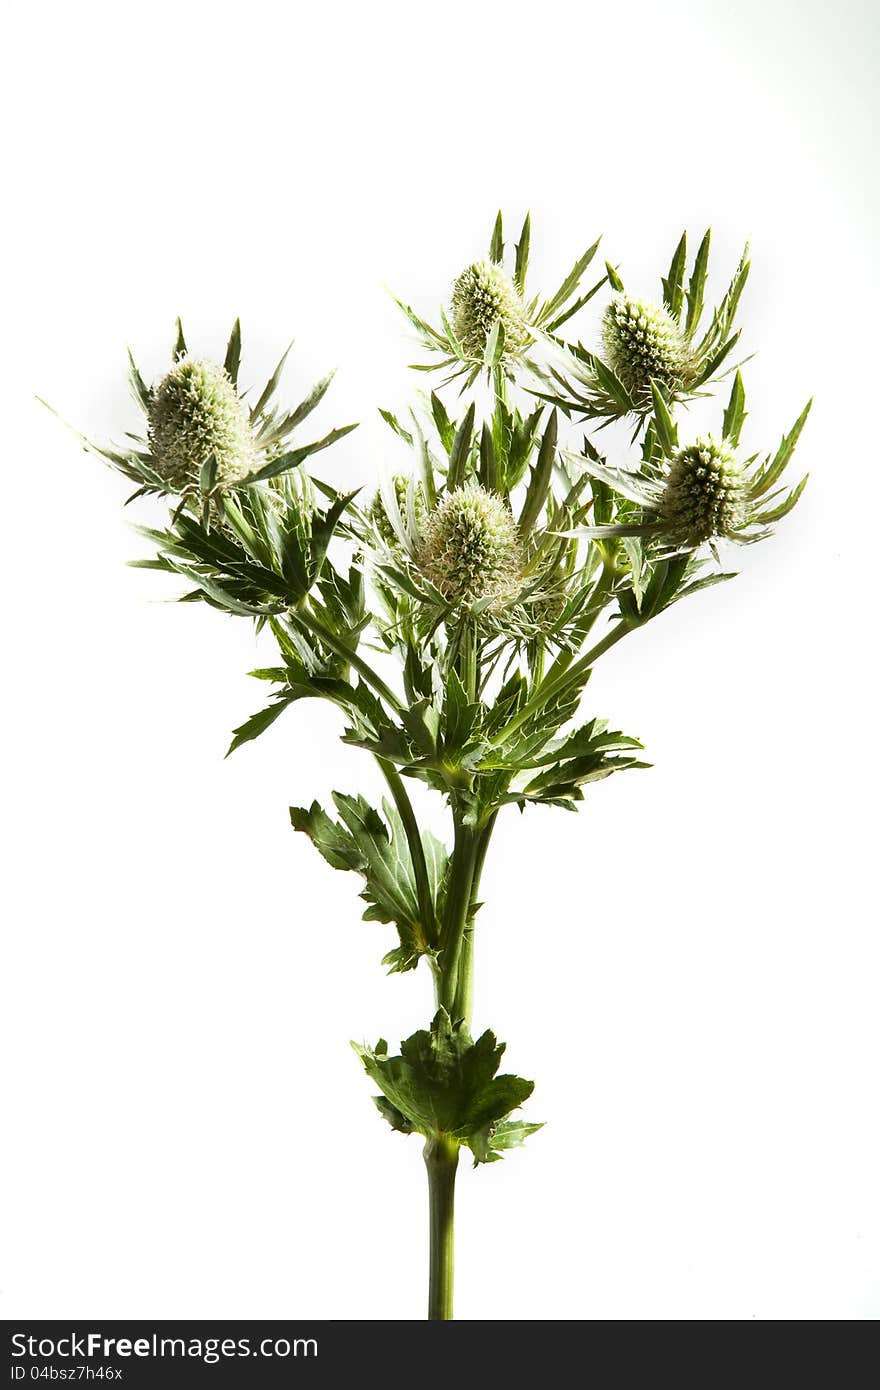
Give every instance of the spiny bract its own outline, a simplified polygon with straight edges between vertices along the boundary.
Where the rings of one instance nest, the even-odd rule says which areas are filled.
[[[253,471],[257,464],[257,449],[247,410],[226,370],[210,361],[186,357],[176,363],[156,388],[150,401],[148,416],[149,443],[160,472],[174,491],[197,484],[203,464],[211,455],[216,459],[218,483],[234,483]]]
[[[651,379],[673,390],[687,386],[692,379],[693,369],[687,344],[678,325],[665,308],[618,293],[612,299],[605,312],[603,323],[603,338],[608,363],[631,396],[640,397],[649,392]]]
[[[455,333],[466,353],[472,357],[482,358],[488,338],[496,322],[500,320],[504,330],[503,357],[514,356],[524,347],[529,337],[524,301],[512,279],[498,266],[490,262],[478,262],[469,266],[456,279],[452,294],[452,322]]]
[[[370,506],[369,516],[377,533],[387,545],[392,546],[398,542],[398,537],[389,518],[381,492],[377,491]],[[408,496],[410,480],[406,475],[396,475],[391,479],[398,507],[404,527],[408,527]],[[416,483],[413,489],[413,508],[417,533],[421,533],[424,527],[426,511],[424,492],[421,484]]]
[[[476,483],[469,483],[445,495],[429,517],[418,559],[419,567],[428,580],[452,603],[462,606],[483,602],[487,608],[496,611],[512,601],[518,591],[521,556],[516,524],[509,509],[500,498]]]
[[[693,547],[714,538],[733,535],[745,520],[746,488],[739,465],[728,447],[706,437],[681,450],[673,457],[665,488],[660,503],[660,517],[668,538],[675,543]]]

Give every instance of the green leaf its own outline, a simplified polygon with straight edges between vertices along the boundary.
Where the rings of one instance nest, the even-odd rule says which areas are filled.
[[[522,1145],[527,1137],[544,1127],[542,1123],[531,1123],[523,1121],[501,1121],[486,1126],[468,1139],[467,1143],[474,1156],[474,1166],[484,1163],[499,1161],[507,1151]]]
[[[232,328],[225,355],[224,366],[234,385],[238,385],[238,378],[241,355],[241,328],[240,321],[237,317]]]
[[[176,320],[176,331],[175,342],[172,351],[174,360],[178,361],[187,355],[187,348],[182,325],[181,318],[178,316]]]
[[[144,411],[149,412],[152,398],[152,393],[146,385],[136,365],[130,349],[127,349],[129,364],[129,376],[134,395]]]
[[[490,491],[498,491],[498,477],[496,457],[492,433],[489,423],[484,420],[480,442],[480,462],[479,475],[482,486]]]
[[[445,407],[438,395],[432,391],[430,399],[432,414],[442,445],[448,456],[451,452],[455,436],[455,427],[451,422]]]
[[[227,757],[234,751],[245,743],[253,740],[266,731],[285,710],[295,697],[284,696],[252,716],[233,731],[233,738],[226,755]]]
[[[740,437],[746,414],[745,405],[746,401],[744,384],[742,379],[741,372],[737,370],[734,379],[729,400],[723,417],[723,437],[735,447],[739,444]]]
[[[293,345],[293,340],[291,340],[281,357],[274,371],[268,381],[256,403],[251,409],[250,418],[252,423],[256,421],[270,401],[277,389],[286,360]]]
[[[554,333],[592,299],[604,285],[608,278],[606,274],[587,291],[574,300],[560,313],[549,322],[544,322],[542,325],[546,333]]]
[[[440,724],[441,750],[444,761],[462,763],[464,754],[471,747],[473,734],[479,727],[482,713],[480,704],[470,702],[458,674],[453,669],[447,678]]]
[[[502,213],[499,209],[494,225],[489,250],[489,257],[492,262],[496,264],[502,264],[504,253]]]
[[[792,510],[798,501],[809,479],[809,474],[804,476],[794,489],[780,502],[773,507],[749,517],[750,524],[765,525],[778,521]]]
[[[286,432],[295,428],[310,415],[322,400],[334,378],[337,370],[333,369],[315,384],[304,399],[295,409],[283,417],[278,423],[277,429]]]
[[[201,493],[204,495],[210,494],[215,485],[218,471],[216,457],[212,452],[204,461],[200,469],[199,486]]]
[[[668,310],[676,319],[680,319],[684,296],[684,278],[687,256],[687,234],[684,230],[674,253],[667,277],[662,281],[664,302]]]
[[[194,568],[179,563],[169,556],[168,561],[169,566],[199,588],[212,603],[237,615],[250,617],[277,611],[277,607],[243,602],[239,600],[224,586]]]
[[[652,378],[650,383],[654,409],[654,420],[657,437],[665,453],[669,456],[673,454],[678,446],[678,433],[665,399],[656,381]]]
[[[376,1106],[380,1113],[394,1131],[409,1134],[414,1133],[414,1126],[385,1096],[381,1095],[373,1098]]]
[[[687,291],[687,310],[685,322],[685,336],[690,337],[697,328],[702,313],[711,239],[711,229],[708,229],[701,242],[695,260]]]
[[[556,292],[541,308],[537,321],[542,325],[546,323],[562,310],[568,300],[576,291],[584,272],[594,258],[601,238],[598,238],[576,262]]]
[[[610,399],[621,414],[627,414],[634,410],[635,403],[619,378],[610,367],[598,358],[594,358],[592,364],[592,370],[597,383]]]
[[[361,489],[357,489],[349,493],[340,496],[324,514],[315,514],[312,520],[311,557],[312,582],[320,574],[329,543],[343,514]]]
[[[613,290],[621,293],[624,289],[624,284],[616,269],[606,262],[606,271],[609,282]]]
[[[310,808],[290,807],[290,817],[294,830],[306,833],[322,855],[332,867],[342,871],[361,870],[364,861],[352,837],[346,829],[332,820],[315,800]]]
[[[530,213],[527,212],[523,225],[519,240],[516,245],[515,267],[514,278],[516,284],[521,293],[524,293],[529,260],[530,242]]]
[[[447,489],[451,492],[460,487],[465,481],[466,468],[472,444],[476,405],[472,402],[464,419],[457,429],[450,454],[447,478]]]
[[[363,920],[395,924],[401,946],[384,958],[396,972],[416,967],[420,956],[432,950],[430,935],[434,924],[422,921],[416,878],[404,827],[395,808],[384,802],[382,817],[363,798],[333,793],[341,822],[333,821],[316,801],[310,808],[290,807],[293,828],[307,833],[319,851],[334,868],[358,872],[366,882],[361,896],[367,904]],[[432,918],[438,916],[443,906],[447,860],[445,848],[429,833],[421,834],[430,889]]]
[[[449,351],[450,345],[445,337],[424,320],[419,317],[411,307],[393,295],[394,301],[413,327],[417,330],[425,345],[435,351],[439,350],[445,352]]]
[[[383,419],[395,433],[409,445],[413,446],[414,442],[413,437],[400,423],[395,415],[390,411],[380,407],[379,412]]]
[[[537,522],[548,496],[555,462],[558,431],[558,418],[556,410],[553,410],[544,432],[537,459],[532,471],[526,496],[519,520],[519,528],[521,536],[526,537],[530,534]]]
[[[311,455],[327,448],[357,428],[357,424],[351,424],[344,427],[332,430],[324,437],[309,444],[287,452],[269,462],[240,480],[236,486],[242,488],[273,478],[298,466]]]
[[[491,1136],[532,1093],[533,1083],[512,1075],[496,1075],[504,1049],[489,1030],[474,1043],[462,1022],[453,1023],[445,1009],[438,1010],[429,1030],[420,1030],[401,1043],[400,1056],[389,1056],[381,1041],[374,1049],[353,1044],[369,1076],[378,1086],[391,1108],[391,1118],[402,1116],[409,1129],[430,1137],[443,1135],[473,1146],[473,1152],[488,1155],[492,1147]],[[500,1147],[504,1147],[507,1131],[502,1131]],[[517,1141],[511,1130],[509,1147]],[[389,1118],[386,1108],[380,1105],[383,1114]],[[477,1161],[492,1161],[486,1156]]]
[[[773,458],[759,474],[751,491],[752,500],[762,496],[778,481],[791,459],[812,406],[812,397],[806,405],[789,433],[784,435],[777,451]]]
[[[503,355],[506,335],[502,318],[497,318],[494,323],[486,341],[483,357],[483,365],[489,370],[498,365]]]

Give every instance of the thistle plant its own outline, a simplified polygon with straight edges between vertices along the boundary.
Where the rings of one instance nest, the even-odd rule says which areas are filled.
[[[466,1149],[477,1168],[502,1159],[541,1127],[521,1111],[534,1083],[500,1069],[505,1045],[474,1025],[473,975],[481,875],[497,823],[509,808],[576,808],[592,784],[621,771],[644,768],[641,744],[582,706],[591,673],[602,655],[685,598],[732,577],[719,563],[722,548],[764,539],[801,493],[782,481],[810,407],[771,453],[746,453],[741,442],[747,409],[742,374],[735,368],[714,434],[689,428],[687,402],[708,390],[738,338],[733,321],[748,266],[745,258],[703,335],[698,334],[708,267],[708,233],[687,281],[684,236],[663,283],[663,304],[627,296],[617,268],[582,290],[595,243],[550,298],[526,294],[531,224],[527,218],[507,271],[500,213],[486,259],[460,272],[438,328],[405,309],[431,359],[419,369],[440,367],[461,389],[448,403],[439,390],[417,395],[406,418],[381,410],[408,462],[398,473],[365,474],[366,493],[344,493],[312,471],[314,456],[344,436],[350,425],[303,445],[295,433],[326,393],[328,377],[290,411],[275,405],[283,361],[254,402],[238,387],[242,337],[236,322],[222,363],[189,354],[179,323],[170,370],[151,388],[131,362],[131,384],[147,423],[122,446],[86,445],[137,486],[134,496],[163,498],[169,509],[163,524],[139,528],[153,549],[141,564],[184,580],[183,598],[253,622],[275,646],[272,662],[251,674],[270,691],[267,702],[235,730],[229,752],[267,732],[285,712],[306,699],[328,700],[344,718],[343,741],[373,757],[389,793],[378,807],[357,793],[336,792],[332,810],[316,802],[290,808],[291,821],[333,868],[360,878],[365,920],[394,928],[383,962],[390,972],[428,975],[435,999],[423,1027],[393,1050],[384,1040],[356,1046],[381,1116],[400,1136],[420,1135],[427,1167],[430,1227],[429,1318],[452,1317],[454,1191],[460,1155]],[[590,332],[595,349],[563,340],[559,329],[607,285],[607,300]],[[597,430],[625,419],[627,459],[611,461],[596,447]],[[441,799],[449,830],[443,841],[420,823],[424,796]]]
[[[708,320],[704,311],[712,232],[705,232],[688,273],[687,234],[682,234],[657,297],[629,294],[617,269],[606,262],[606,274],[613,293],[603,313],[601,343],[594,349],[580,342],[563,344],[565,361],[550,364],[547,373],[546,399],[589,420],[615,420],[632,415],[641,426],[653,411],[653,382],[671,404],[693,400],[721,377],[741,337],[735,318],[750,269],[749,248],[745,248],[724,295]]]

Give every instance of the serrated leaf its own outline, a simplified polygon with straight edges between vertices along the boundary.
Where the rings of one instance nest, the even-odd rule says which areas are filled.
[[[746,401],[744,384],[742,379],[741,372],[737,370],[733,382],[728,404],[725,410],[723,421],[723,437],[731,443],[734,447],[738,445],[744,421],[746,417],[745,405]]]
[[[489,251],[489,257],[492,262],[496,264],[502,264],[504,254],[503,231],[502,212],[499,210],[496,217],[490,242]]]
[[[241,327],[239,318],[236,318],[229,338],[224,361],[224,367],[232,381],[237,387],[241,355]]]
[[[276,367],[265,386],[255,405],[251,408],[250,415],[251,422],[255,422],[269,403],[276,391],[288,356],[293,346],[293,340],[291,340],[281,357]]]
[[[415,968],[421,955],[431,949],[430,935],[434,924],[423,922],[414,870],[404,827],[395,808],[384,802],[381,817],[364,798],[334,793],[334,799],[341,822],[334,821],[316,801],[310,808],[290,807],[292,826],[308,834],[323,857],[336,869],[355,871],[364,879],[365,887],[361,895],[367,904],[363,920],[395,924],[401,946],[385,958],[395,971]],[[447,861],[446,849],[429,833],[423,833],[422,840],[433,917],[442,911]]]
[[[707,229],[698,249],[687,290],[687,309],[685,321],[685,336],[690,337],[697,328],[702,313],[711,239],[711,229]]]
[[[792,491],[780,502],[775,506],[759,513],[752,515],[749,519],[751,524],[760,525],[766,525],[780,520],[792,510],[798,501],[809,479],[809,475],[805,475]]]
[[[438,395],[432,391],[430,399],[432,414],[436,428],[445,452],[449,455],[452,448],[455,436],[455,427],[451,422],[445,407]]]
[[[402,1115],[411,1128],[430,1138],[443,1135],[485,1150],[485,1136],[506,1120],[511,1111],[523,1103],[533,1091],[533,1083],[513,1075],[496,1075],[504,1048],[489,1030],[473,1043],[463,1023],[451,1021],[445,1009],[438,1010],[429,1030],[420,1030],[402,1043],[399,1056],[389,1056],[387,1052],[353,1044],[366,1070],[396,1114]]]
[[[540,325],[545,324],[562,310],[566,303],[575,292],[584,273],[596,254],[601,238],[598,238],[576,262],[553,296],[542,305],[538,318]]]
[[[465,479],[466,468],[470,453],[473,436],[476,405],[472,402],[464,419],[459,426],[456,432],[450,454],[447,478],[447,488],[450,493],[460,487]]]
[[[672,259],[667,277],[662,281],[664,302],[668,310],[676,319],[680,319],[684,296],[684,276],[687,258],[687,234],[684,230]]]
[[[654,421],[657,438],[667,456],[673,455],[678,446],[678,432],[662,392],[657,382],[652,378],[650,382],[654,413]]]
[[[521,536],[527,537],[535,527],[549,494],[556,454],[558,431],[558,413],[553,409],[543,435],[537,459],[532,471],[525,499],[518,523]]]
[[[492,432],[488,422],[484,421],[480,441],[480,457],[479,476],[482,486],[489,491],[498,491],[498,472]]]
[[[357,424],[351,424],[344,427],[334,429],[322,438],[309,444],[287,452],[269,462],[240,480],[235,486],[241,488],[248,487],[255,483],[269,480],[300,465],[308,457],[327,448],[357,428]]]
[[[226,755],[228,757],[234,751],[245,743],[258,737],[276,721],[295,697],[283,697],[253,715],[233,731],[233,738]]]
[[[529,260],[530,240],[530,213],[526,213],[519,240],[516,245],[514,280],[520,292],[524,294]]]
[[[152,393],[146,385],[136,365],[130,347],[127,351],[128,356],[130,381],[134,395],[144,411],[149,412],[152,398]]]
[[[766,494],[782,475],[792,456],[812,407],[812,397],[807,403],[791,430],[783,437],[775,455],[766,467],[759,474],[751,491],[751,497],[755,499]]]

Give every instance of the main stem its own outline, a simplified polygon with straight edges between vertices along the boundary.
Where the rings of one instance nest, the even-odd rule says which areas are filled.
[[[459,1154],[459,1143],[443,1135],[436,1135],[425,1143],[424,1157],[428,1175],[430,1235],[428,1320],[451,1320],[453,1315],[454,1255],[454,1206],[455,1180]]]
[[[449,882],[440,969],[437,984],[438,1002],[456,1021],[461,1020],[467,1028],[470,1023],[473,993],[473,915],[480,877],[495,819],[494,815],[478,830],[466,826],[456,815],[455,840]],[[459,1142],[443,1133],[437,1133],[425,1143],[424,1156],[428,1174],[430,1238],[428,1320],[451,1320],[453,1315],[454,1255],[454,1192],[459,1153]]]

